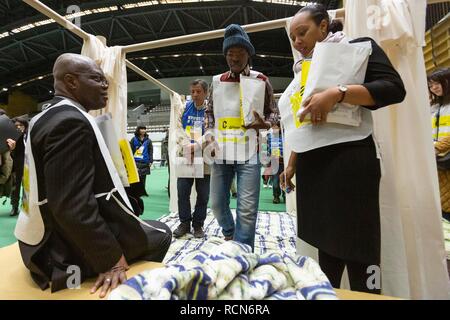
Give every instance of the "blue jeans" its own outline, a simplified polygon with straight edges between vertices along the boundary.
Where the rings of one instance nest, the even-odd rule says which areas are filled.
[[[207,206],[209,198],[210,188],[210,175],[205,175],[203,179],[185,178],[177,178],[178,203],[178,207],[180,220],[183,223],[192,221],[192,225],[202,227],[206,218],[207,210]],[[191,216],[191,206],[190,199],[192,187],[194,180],[197,194],[197,199],[193,216]]]
[[[243,164],[214,164],[212,168],[211,179],[211,207],[216,218],[222,229],[223,235],[227,237],[233,236],[235,241],[250,245],[253,251],[254,245],[255,231],[259,202],[261,165],[258,160],[258,164],[251,164],[247,163]],[[237,177],[237,215],[235,224],[230,208],[230,189],[233,178],[236,173]]]

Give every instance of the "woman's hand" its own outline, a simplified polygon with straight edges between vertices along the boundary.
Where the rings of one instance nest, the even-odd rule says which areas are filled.
[[[313,95],[309,97],[304,101],[303,105],[304,109],[300,116],[300,122],[303,122],[307,114],[310,113],[311,115],[311,121],[314,126],[319,124],[326,123],[327,117],[328,114],[337,103],[340,99],[342,94],[337,88],[330,88],[322,92]]]
[[[15,141],[12,139],[7,139],[6,141],[10,151],[13,151],[15,149],[16,145],[16,141]]]
[[[281,173],[279,177],[280,181],[280,185],[283,190],[286,190],[288,187],[292,192],[295,188],[295,186],[292,182],[293,176],[294,176],[296,172],[296,168],[292,166],[287,166],[284,172]]]
[[[93,294],[101,287],[99,298],[104,298],[109,290],[113,290],[120,284],[125,283],[127,279],[126,272],[129,268],[124,256],[122,255],[119,261],[110,271],[103,273],[99,274],[98,278],[91,290],[91,294]]]

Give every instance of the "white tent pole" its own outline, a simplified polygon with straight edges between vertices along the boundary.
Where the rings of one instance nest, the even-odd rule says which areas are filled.
[[[158,48],[189,43],[200,41],[203,41],[220,38],[224,36],[225,29],[216,30],[210,31],[187,35],[163,39],[125,46],[123,47],[124,53],[133,52]],[[285,28],[287,22],[291,17],[245,25],[242,26],[245,31],[249,33],[271,30],[281,28]],[[336,12],[338,17],[344,17],[344,9],[338,9]]]
[[[129,68],[149,81],[153,83],[159,87],[163,90],[167,91],[170,94],[174,94],[174,91],[172,90],[161,82],[156,79],[132,63],[130,61],[126,60],[126,64],[128,68]]]
[[[53,10],[44,4],[37,0],[22,0],[26,3],[34,8],[41,13],[48,17],[52,19],[57,23],[64,27],[86,41],[89,37],[89,34]]]
[[[89,40],[89,34],[84,31],[77,26],[72,23],[44,4],[37,0],[22,0],[43,14],[52,19],[57,23],[61,25],[81,38],[85,40]],[[127,60],[126,59],[126,63],[128,67],[145,78],[153,83],[162,89],[169,92],[171,95],[175,92],[169,88],[156,79],[152,77],[136,66]]]
[[[188,35],[164,39],[125,46],[123,47],[123,51],[126,53],[158,48],[175,45],[219,38],[223,37],[225,29],[211,31]],[[71,22],[66,19],[44,4],[37,0],[23,0],[23,1],[51,19],[55,20],[55,22],[63,26],[86,41],[89,37],[89,34]],[[275,20],[242,26],[249,33],[275,29],[280,28],[285,28],[286,22],[289,18]]]
[[[210,31],[187,35],[175,37],[152,41],[136,44],[125,46],[124,45],[123,50],[127,53],[158,48],[189,43],[214,39],[223,37],[224,35],[225,29],[216,30]],[[258,23],[242,26],[248,33],[275,29],[280,28],[285,28],[286,22],[289,18],[284,18],[276,20]]]
[[[125,46],[121,49],[126,53],[152,49],[182,44],[219,38],[223,37],[225,29],[221,29],[219,30],[209,31],[200,33],[164,39],[136,44]],[[85,40],[89,39],[89,34],[44,4],[37,0],[23,0],[23,1],[51,19],[55,20],[55,22],[63,26],[81,38]],[[275,20],[246,25],[242,26],[246,31],[250,33],[275,29],[280,28],[284,28],[288,19],[291,18],[284,18]],[[342,15],[344,9],[338,9],[338,16]]]

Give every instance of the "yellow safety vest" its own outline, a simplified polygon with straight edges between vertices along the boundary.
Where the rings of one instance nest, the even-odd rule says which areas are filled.
[[[440,106],[434,106],[435,110],[432,115],[432,124],[433,140],[438,141],[443,138],[450,135],[450,104]]]

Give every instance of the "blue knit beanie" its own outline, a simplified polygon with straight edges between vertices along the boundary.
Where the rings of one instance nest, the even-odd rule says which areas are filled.
[[[250,56],[255,55],[255,49],[250,41],[249,37],[245,31],[244,31],[240,25],[235,24],[231,24],[226,28],[224,37],[223,46],[223,52],[225,56],[229,48],[237,46],[245,48],[248,52]]]

